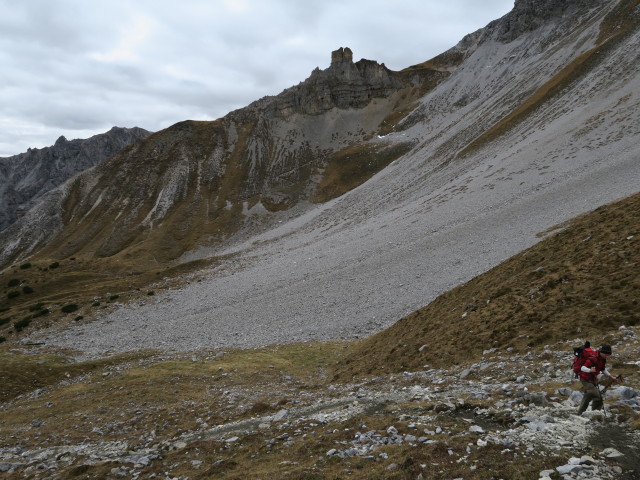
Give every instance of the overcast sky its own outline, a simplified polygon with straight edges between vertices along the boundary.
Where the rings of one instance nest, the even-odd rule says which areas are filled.
[[[361,58],[376,60],[394,71],[425,61],[455,45],[463,36],[506,14],[513,6],[513,0],[67,0],[0,0],[0,157],[21,153],[32,147],[51,146],[61,134],[69,139],[89,137],[115,126],[126,127],[138,126],[155,132],[185,119],[208,120],[220,117],[266,95],[274,95],[306,79],[315,67],[328,68],[332,51],[340,47],[351,47],[355,62]]]

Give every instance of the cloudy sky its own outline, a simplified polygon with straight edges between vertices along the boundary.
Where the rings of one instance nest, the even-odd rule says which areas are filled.
[[[128,127],[139,126],[155,132],[184,119],[216,119],[266,95],[273,95],[306,79],[315,67],[328,68],[331,50],[348,46],[354,51],[354,61],[364,58],[379,61],[395,71],[427,60],[456,44],[463,36],[506,14],[514,6],[512,0],[171,0],[0,0],[0,158],[24,152],[29,147],[51,146],[59,136],[86,138],[115,126]]]

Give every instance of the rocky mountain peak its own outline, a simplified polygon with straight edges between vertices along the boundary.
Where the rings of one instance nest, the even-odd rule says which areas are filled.
[[[500,41],[511,41],[518,37],[525,32],[532,31],[540,27],[551,19],[564,17],[569,18],[574,22],[579,13],[606,3],[602,0],[516,0],[512,11],[496,22],[502,28],[498,28]]]
[[[0,180],[0,232],[12,224],[42,195],[78,173],[92,167],[120,151],[125,147],[148,136],[150,132],[137,127],[131,128],[112,127],[107,133],[96,135],[88,139],[77,139],[69,140],[61,134],[53,146],[40,149],[30,148],[27,152],[10,157],[0,158],[0,171],[4,174]]]
[[[354,63],[352,50],[346,46],[331,52],[331,65],[323,71],[319,68],[314,69],[309,77],[298,85],[285,90],[275,97],[266,97],[250,105],[248,109],[234,112],[237,117],[257,109],[270,116],[287,116],[294,113],[319,114],[337,107],[341,109],[354,108],[363,108],[374,98],[384,98],[401,89],[408,86],[409,82],[405,80],[401,74],[390,70],[384,65],[372,60],[362,59]]]
[[[330,68],[336,68],[345,63],[349,64],[353,63],[353,53],[351,49],[347,47],[342,47],[336,50],[331,53],[331,64]]]

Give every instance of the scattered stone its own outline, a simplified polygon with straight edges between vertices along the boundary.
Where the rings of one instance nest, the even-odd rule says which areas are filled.
[[[614,448],[607,448],[601,453],[607,458],[618,458],[624,456],[624,454],[623,454]]]
[[[280,421],[284,419],[287,415],[290,412],[286,409],[282,409],[273,416],[273,421]]]

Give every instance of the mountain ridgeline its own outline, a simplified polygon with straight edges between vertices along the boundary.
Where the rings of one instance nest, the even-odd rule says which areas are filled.
[[[140,141],[151,133],[141,128],[124,128],[114,127],[107,132],[85,139],[68,140],[63,136],[59,137],[54,146],[40,149],[34,148],[25,153],[0,159],[0,232],[12,224],[42,196],[76,174],[94,166],[119,152],[128,145]]]
[[[31,255],[51,260],[71,257],[127,259],[143,269],[170,263],[201,246],[219,245],[247,226],[247,217],[268,226],[272,213],[310,202],[321,203],[351,191],[401,156],[421,154],[442,165],[461,153],[465,155],[491,141],[527,117],[556,94],[559,87],[566,86],[598,65],[594,51],[612,49],[631,34],[638,24],[630,12],[637,8],[637,1],[605,2],[593,0],[520,0],[509,14],[463,39],[456,47],[429,61],[398,72],[391,71],[382,64],[364,59],[354,63],[350,48],[333,51],[328,69],[315,69],[307,80],[273,97],[264,98],[213,122],[184,121],[154,134],[54,190],[0,235],[0,264],[5,266]],[[491,55],[503,54],[534,31],[541,32],[539,39],[498,62],[504,73],[488,82],[484,71],[475,78],[453,74],[471,67],[490,46],[503,46]],[[458,115],[468,115],[470,104],[482,104],[472,122],[464,120],[452,129]],[[537,61],[537,74],[526,80],[516,79]],[[388,135],[413,128],[422,130],[423,135]],[[566,62],[564,68],[545,64],[552,60]],[[16,214],[10,212],[4,226],[15,220]],[[598,38],[588,38],[597,23]],[[425,101],[431,91],[436,96],[432,101]],[[424,147],[440,144],[430,152]]]
[[[173,260],[201,244],[224,240],[242,227],[244,213],[253,210],[275,211],[289,208],[302,200],[328,199],[356,186],[407,150],[410,146],[367,146],[366,141],[380,132],[388,118],[424,93],[426,83],[430,88],[448,76],[447,72],[420,66],[407,72],[392,72],[383,65],[367,60],[353,62],[351,49],[342,48],[332,53],[331,66],[325,70],[316,69],[307,80],[275,97],[266,97],[213,122],[184,121],[157,133],[106,162],[82,174],[51,194],[19,224],[4,233],[4,239],[16,239],[1,254],[3,264],[36,251],[49,258],[64,258],[75,255],[106,257],[117,255],[136,258],[140,266]],[[340,178],[329,180],[333,171],[349,167],[344,152],[356,151],[352,168],[358,171],[342,185]],[[367,166],[356,164],[365,153],[371,157]]]

